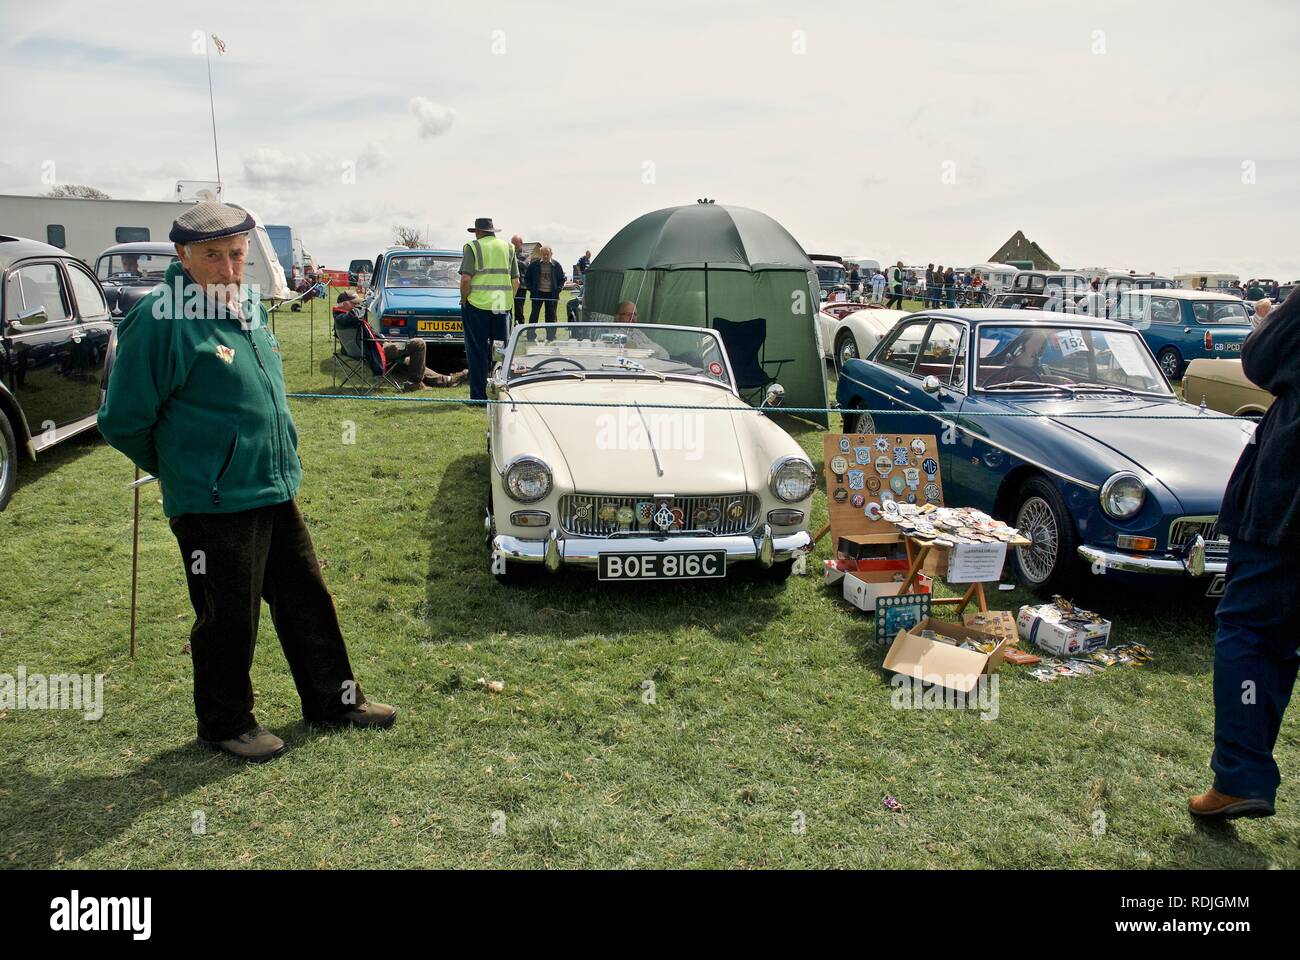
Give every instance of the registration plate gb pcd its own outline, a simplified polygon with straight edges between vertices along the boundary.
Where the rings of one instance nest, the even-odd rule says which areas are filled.
[[[447,332],[462,333],[462,322],[458,320],[454,321],[450,320],[421,320],[417,322],[417,328],[419,332]]]

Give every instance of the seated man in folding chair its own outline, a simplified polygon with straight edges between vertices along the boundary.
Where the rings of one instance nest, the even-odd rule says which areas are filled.
[[[451,374],[442,374],[426,366],[427,345],[423,339],[392,340],[383,338],[375,334],[375,338],[382,347],[387,368],[397,373],[399,366],[406,379],[402,382],[402,390],[409,391],[426,389],[432,386],[453,387],[463,382],[469,374],[467,369]],[[334,309],[336,313],[354,312],[359,319],[364,318],[365,305],[351,293],[345,291],[339,295],[338,302]]]

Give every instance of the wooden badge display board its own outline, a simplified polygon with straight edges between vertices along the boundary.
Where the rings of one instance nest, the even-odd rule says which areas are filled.
[[[853,535],[882,535],[882,542],[899,540],[899,532],[893,524],[881,519],[882,504],[889,500],[922,506],[928,503],[943,506],[943,492],[936,439],[934,435],[900,434],[828,434],[824,434],[824,465],[830,526],[833,539]]]

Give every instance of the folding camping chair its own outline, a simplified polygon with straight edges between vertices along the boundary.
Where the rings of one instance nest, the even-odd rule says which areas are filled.
[[[766,389],[778,380],[781,368],[785,363],[793,362],[793,358],[768,360],[765,354],[766,318],[758,318],[747,321],[729,321],[715,316],[713,323],[725,346],[736,378],[737,389],[743,395],[751,393],[761,402]],[[767,364],[776,364],[776,375],[769,375],[765,368]],[[752,405],[756,400],[746,397]]]
[[[382,342],[375,338],[373,332],[352,309],[335,313],[333,328],[334,350],[332,361],[332,381],[338,389],[353,384],[353,388],[367,394],[377,389],[381,384],[386,383],[400,392],[403,386],[386,367],[382,373],[376,372],[375,363],[366,350],[377,351],[379,358],[383,356]],[[344,374],[341,383],[338,378],[340,371]]]

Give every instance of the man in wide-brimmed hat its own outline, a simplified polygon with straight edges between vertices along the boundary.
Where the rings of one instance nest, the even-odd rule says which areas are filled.
[[[118,347],[97,425],[107,441],[160,481],[165,514],[179,543],[196,618],[190,637],[199,741],[247,761],[266,761],[286,751],[285,743],[254,720],[250,670],[263,598],[267,603],[309,723],[387,728],[396,720],[396,709],[365,699],[355,681],[333,603],[317,563],[311,539],[295,500],[301,476],[295,428],[287,405],[279,345],[266,324],[266,310],[241,282],[254,218],[237,206],[203,201],[176,220],[170,234],[178,255],[161,284],[130,311],[118,327]]]
[[[469,374],[471,399],[486,400],[486,385],[492,339],[504,341],[507,337],[508,319],[520,281],[516,255],[510,244],[499,238],[491,218],[477,218],[469,230],[476,238],[464,245],[462,261],[459,271],[462,317]]]

